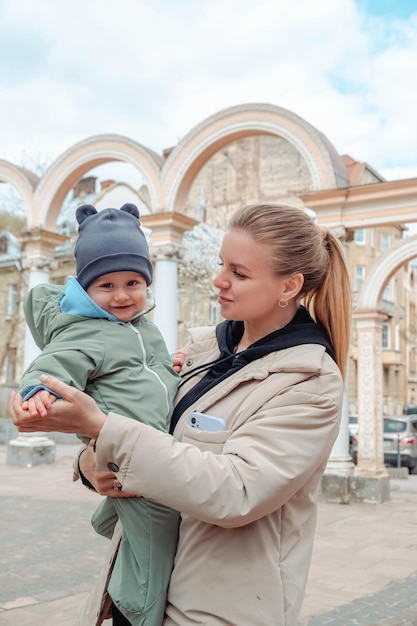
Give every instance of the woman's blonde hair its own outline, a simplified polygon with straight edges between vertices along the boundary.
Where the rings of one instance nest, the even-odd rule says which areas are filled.
[[[256,241],[268,246],[270,253],[270,267],[276,276],[289,276],[300,273],[305,279],[299,294],[300,299],[314,319],[322,324],[325,328],[335,351],[336,361],[343,377],[345,377],[350,339],[351,315],[351,294],[349,277],[342,248],[338,239],[326,229],[316,225],[303,209],[276,204],[278,205],[252,205],[241,208],[232,215],[228,228],[245,231]]]

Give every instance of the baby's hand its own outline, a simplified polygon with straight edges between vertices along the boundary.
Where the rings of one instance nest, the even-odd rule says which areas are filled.
[[[39,391],[27,400],[23,402],[22,408],[27,409],[32,417],[46,417],[48,410],[57,399],[55,395],[44,389]]]
[[[186,352],[182,350],[177,350],[174,352],[173,359],[173,368],[175,372],[180,373],[184,363],[185,362]]]

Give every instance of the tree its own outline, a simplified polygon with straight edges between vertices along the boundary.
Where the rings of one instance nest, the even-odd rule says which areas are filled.
[[[182,243],[183,249],[183,256],[178,271],[181,282],[191,284],[193,297],[192,301],[190,325],[194,325],[199,322],[198,307],[198,295],[199,291],[204,291],[204,297],[201,302],[207,303],[207,293],[210,300],[214,299],[216,292],[211,281],[218,270],[219,249],[224,232],[220,229],[209,225],[205,223],[200,223],[190,231],[184,234]],[[207,315],[203,315],[202,323],[207,323]],[[184,295],[187,291],[185,288],[181,290]]]
[[[219,249],[224,232],[218,228],[210,226],[205,223],[200,223],[191,230],[185,233],[183,237],[182,244],[184,252],[179,268],[179,272],[180,276],[189,277],[198,280],[211,279],[218,268]]]

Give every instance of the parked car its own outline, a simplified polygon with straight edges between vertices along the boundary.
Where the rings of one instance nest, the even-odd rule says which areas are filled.
[[[349,415],[349,422],[348,424],[349,434],[351,437],[357,435],[358,429],[358,416],[356,415]]]
[[[417,413],[399,416],[387,417],[383,417],[384,427],[383,435],[384,455],[384,461],[385,465],[396,467],[400,466],[408,468],[410,473],[417,473]],[[352,436],[350,452],[354,462],[357,462],[358,433]]]

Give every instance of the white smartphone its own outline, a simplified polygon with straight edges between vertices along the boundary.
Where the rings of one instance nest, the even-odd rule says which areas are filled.
[[[226,425],[225,421],[221,418],[214,416],[198,412],[193,412],[188,415],[187,420],[187,424],[194,428],[204,431],[210,431],[212,432],[224,430],[226,429]]]

